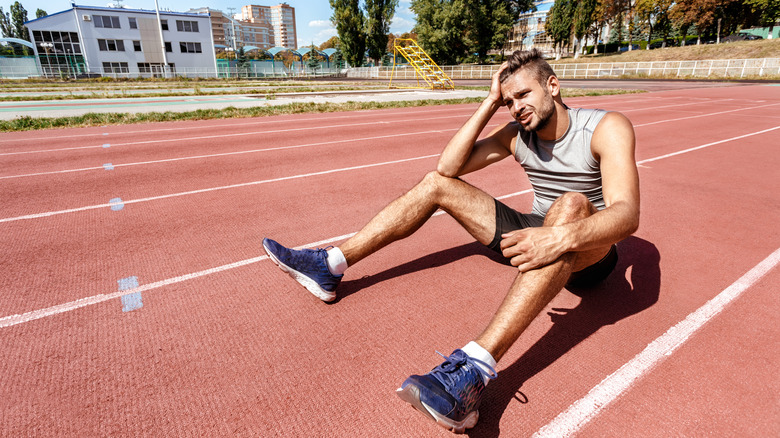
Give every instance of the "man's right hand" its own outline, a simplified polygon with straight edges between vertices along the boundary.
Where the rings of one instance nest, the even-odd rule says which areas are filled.
[[[504,62],[494,74],[493,73],[490,90],[487,99],[492,100],[496,104],[500,106],[504,106],[503,97],[501,90],[501,84],[499,78],[503,70],[508,66],[508,62]]]

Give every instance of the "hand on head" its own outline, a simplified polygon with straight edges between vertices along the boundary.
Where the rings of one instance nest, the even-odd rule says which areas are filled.
[[[499,78],[503,70],[509,65],[505,61],[493,75],[489,94],[488,98],[492,100],[499,105],[503,105],[503,98],[501,90],[501,84]]]

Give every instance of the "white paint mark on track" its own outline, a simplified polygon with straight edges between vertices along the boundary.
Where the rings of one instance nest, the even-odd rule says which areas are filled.
[[[435,157],[440,154],[429,155],[379,163],[335,169],[330,170],[250,182],[195,190],[124,201],[125,205],[204,193],[222,190],[238,188],[268,183],[308,177],[353,170],[411,161]],[[638,166],[647,163],[728,142],[777,130],[780,126],[775,127],[714,142],[656,157],[638,161]],[[0,219],[0,223],[11,222],[20,220],[35,219],[57,215],[98,209],[112,206],[109,204],[99,204],[62,210],[52,211]]]
[[[720,313],[744,292],[759,281],[780,262],[780,247],[765,259],[712,299],[671,328],[664,334],[652,342],[640,353],[596,386],[584,397],[573,404],[549,423],[534,434],[535,438],[552,437],[558,438],[572,436],[639,380],[675,351],[710,320]]]
[[[440,154],[432,154],[423,156],[370,164],[349,167],[289,176],[249,182],[189,191],[123,201],[124,206],[138,203],[204,193],[251,186],[282,181],[297,179],[328,174],[375,167],[431,158],[438,156]],[[30,219],[34,219],[69,213],[80,212],[108,207],[112,207],[115,204],[109,203],[47,212],[20,216],[0,219],[0,223]]]

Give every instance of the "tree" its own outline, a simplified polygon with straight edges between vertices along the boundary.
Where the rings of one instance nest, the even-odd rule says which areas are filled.
[[[465,2],[466,16],[469,20],[468,27],[466,33],[468,37],[469,51],[476,54],[478,63],[484,63],[489,50],[502,47],[506,41],[514,21],[510,12],[510,4],[505,0],[474,0]]]
[[[386,53],[388,39],[389,27],[398,4],[398,0],[365,0],[366,16],[366,25],[365,29],[366,39],[366,44],[368,52],[368,56],[379,64]]]
[[[774,25],[780,18],[780,0],[744,0],[745,4],[750,6],[754,12],[760,13],[761,24],[769,26],[769,33],[768,37],[769,39],[773,38],[773,29]]]
[[[27,12],[20,2],[16,1],[10,8],[11,18],[11,23],[14,34],[13,37],[25,40],[30,41],[30,37],[24,24],[28,19]]]
[[[466,0],[411,0],[411,10],[417,15],[417,23],[415,30],[418,36],[418,41],[432,59],[438,63],[445,65],[456,64],[466,56],[469,46],[469,42],[465,34],[469,21],[466,15]]]
[[[666,37],[668,36],[669,20],[669,12],[672,5],[672,0],[637,0],[635,6],[636,14],[641,23],[645,24],[648,30],[647,39],[647,48],[649,50],[654,31],[658,32],[660,30],[662,34],[662,47],[666,47]]]
[[[36,10],[36,19],[44,17],[48,15],[46,11],[39,8],[37,9]]]
[[[337,48],[340,42],[338,36],[333,36],[319,46],[319,50],[324,50],[330,48]]]
[[[11,38],[14,36],[10,18],[10,13],[3,11],[2,7],[0,7],[0,32],[3,38]]]
[[[578,58],[581,51],[579,47],[583,39],[590,29],[591,26],[595,19],[596,8],[599,0],[579,0],[573,12],[573,31],[576,39],[575,48],[575,59]]]
[[[362,64],[365,53],[366,40],[364,30],[364,16],[359,6],[359,0],[329,0],[333,13],[331,20],[337,30],[344,56],[349,64],[354,67],[358,67]]]
[[[557,51],[556,59],[560,59],[562,48],[569,44],[572,30],[573,12],[573,0],[557,0],[548,13],[545,29],[553,41],[558,50]]]

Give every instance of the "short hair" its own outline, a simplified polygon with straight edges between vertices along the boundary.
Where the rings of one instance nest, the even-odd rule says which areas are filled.
[[[550,76],[556,76],[554,71],[544,58],[540,50],[534,48],[527,51],[515,51],[507,58],[507,67],[501,73],[499,79],[502,83],[513,74],[522,68],[526,68],[531,74],[535,76],[539,83],[544,86]]]

